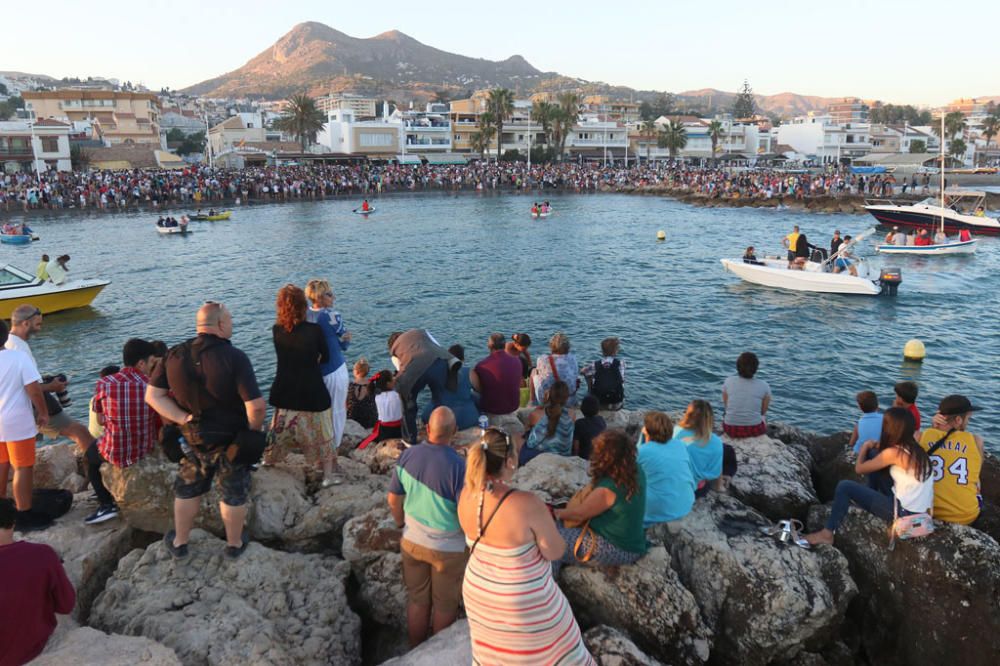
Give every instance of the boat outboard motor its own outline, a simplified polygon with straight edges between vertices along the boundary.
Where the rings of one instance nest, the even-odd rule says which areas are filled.
[[[901,269],[897,267],[883,267],[880,274],[879,283],[882,288],[882,294],[890,296],[896,296],[899,285],[902,281]]]

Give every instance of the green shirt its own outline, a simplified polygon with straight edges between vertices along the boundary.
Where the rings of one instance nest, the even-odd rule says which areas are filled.
[[[647,549],[643,523],[646,501],[646,478],[644,472],[640,466],[637,470],[639,475],[638,489],[631,499],[626,500],[626,492],[620,489],[611,478],[606,477],[599,480],[595,488],[607,488],[615,494],[615,501],[612,507],[590,520],[590,527],[599,535],[618,548],[633,553],[645,553]]]

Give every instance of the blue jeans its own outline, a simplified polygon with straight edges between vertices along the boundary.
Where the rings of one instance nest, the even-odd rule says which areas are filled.
[[[416,381],[409,396],[401,396],[404,405],[403,426],[403,438],[412,445],[418,441],[417,420],[417,414],[418,410],[417,399],[421,391],[426,387],[430,387],[433,393],[437,394],[445,390],[447,382],[449,370],[448,362],[442,359],[436,359],[432,364]]]
[[[842,480],[837,485],[831,513],[825,528],[835,532],[846,517],[849,508],[852,501],[866,511],[889,522],[893,521],[893,506],[894,498],[881,493],[857,482],[848,480]],[[898,507],[899,516],[909,515],[913,513]]]

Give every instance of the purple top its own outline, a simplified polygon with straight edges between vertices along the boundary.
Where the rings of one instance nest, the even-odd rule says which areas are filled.
[[[522,365],[520,360],[503,350],[494,351],[475,366],[475,371],[479,379],[480,387],[480,410],[487,413],[500,415],[513,413],[518,409],[520,401],[520,384],[522,376]]]

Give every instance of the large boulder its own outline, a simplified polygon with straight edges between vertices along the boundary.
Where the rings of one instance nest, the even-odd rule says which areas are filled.
[[[534,492],[546,502],[556,504],[569,500],[573,495],[590,481],[587,461],[575,456],[562,456],[550,453],[544,453],[537,456],[516,471],[511,483],[521,490]]]
[[[822,437],[818,436],[810,441],[808,448],[812,461],[812,473],[814,486],[820,501],[829,501],[833,498],[837,485],[840,480],[848,479],[858,481],[862,479],[854,470],[856,455],[848,445],[850,433],[844,432]]]
[[[157,642],[144,637],[113,635],[107,634],[89,627],[78,627],[51,639],[43,653],[29,664],[33,666],[64,666],[68,664],[101,664],[101,666],[132,666],[140,663],[146,666],[181,666],[181,662],[173,650]]]
[[[75,445],[59,442],[36,448],[36,460],[33,471],[33,484],[35,488],[64,489],[74,493],[82,492],[88,485],[87,480],[81,475],[77,457],[75,453]]]
[[[836,533],[834,546],[846,556],[860,591],[859,601],[852,609],[853,620],[860,630],[862,646],[869,662],[888,665],[927,666],[950,663],[967,666],[1000,664],[1000,554],[1000,545],[989,535],[972,527],[936,522],[936,532],[923,538],[897,543],[889,550],[886,522],[858,509],[852,509]],[[810,513],[810,526],[815,529],[822,526],[829,514],[829,507],[817,507]],[[818,552],[834,549],[829,546],[820,546]]]
[[[983,500],[980,516],[975,523],[975,527],[987,533],[1000,543],[1000,459],[987,451],[984,456],[981,472],[981,492]]]
[[[681,520],[656,526],[647,532],[653,541],[663,542],[671,553],[674,566],[683,584],[693,595],[707,624],[715,633],[714,662],[732,664],[767,664],[772,661],[789,658],[807,646],[822,646],[834,636],[857,589],[849,574],[846,559],[826,548],[812,553],[794,546],[786,546],[760,533],[759,527],[771,524],[762,515],[730,496],[711,493],[697,502],[692,512]]]
[[[61,558],[65,570],[77,593],[77,602],[72,615],[80,622],[86,622],[93,601],[102,590],[121,558],[131,550],[132,530],[124,521],[117,519],[89,526],[82,521],[97,509],[97,502],[89,499],[87,492],[75,495],[73,507],[52,526],[43,531],[31,532],[23,535],[23,540],[50,545]]]
[[[363,449],[356,448],[350,452],[349,456],[351,460],[359,462],[367,466],[373,474],[384,474],[394,469],[399,458],[406,447],[401,439],[390,439],[379,442],[373,442]]]
[[[359,584],[354,600],[363,614],[377,623],[404,632],[406,628],[406,591],[402,576],[400,549],[401,530],[396,527],[387,507],[382,505],[346,522],[343,531],[343,557],[348,561]]]
[[[731,493],[745,503],[760,511],[773,520],[792,518],[805,519],[810,505],[817,503],[818,499],[812,485],[810,470],[812,460],[807,450],[803,446],[783,442],[765,435],[757,437],[733,440],[727,435],[723,435],[723,441],[735,449],[739,469],[731,482]]]
[[[670,565],[669,557],[663,547],[654,547],[634,565],[617,567],[564,566],[561,573],[560,583],[582,628],[604,623],[625,632],[652,656],[671,664],[702,664],[708,660],[712,642],[712,631],[706,626],[693,596],[682,584]]]
[[[598,414],[604,418],[608,429],[617,429],[624,430],[631,438],[637,438],[644,425],[645,411],[621,409],[623,410],[606,411],[602,411]]]
[[[238,561],[228,561],[223,556],[224,542],[199,529],[192,531],[188,558],[174,561],[161,541],[125,556],[92,609],[90,624],[106,631],[152,638],[174,649],[182,663],[193,666],[240,663],[259,664],[360,664],[360,620],[348,606],[344,583],[350,567],[337,558],[275,551],[253,542]]]
[[[470,664],[472,660],[471,643],[467,619],[461,619],[412,650],[401,656],[382,662],[381,666],[456,666]]]
[[[583,636],[587,648],[601,666],[662,666],[661,662],[643,653],[626,635],[614,628],[602,625],[598,625],[588,630]]]

